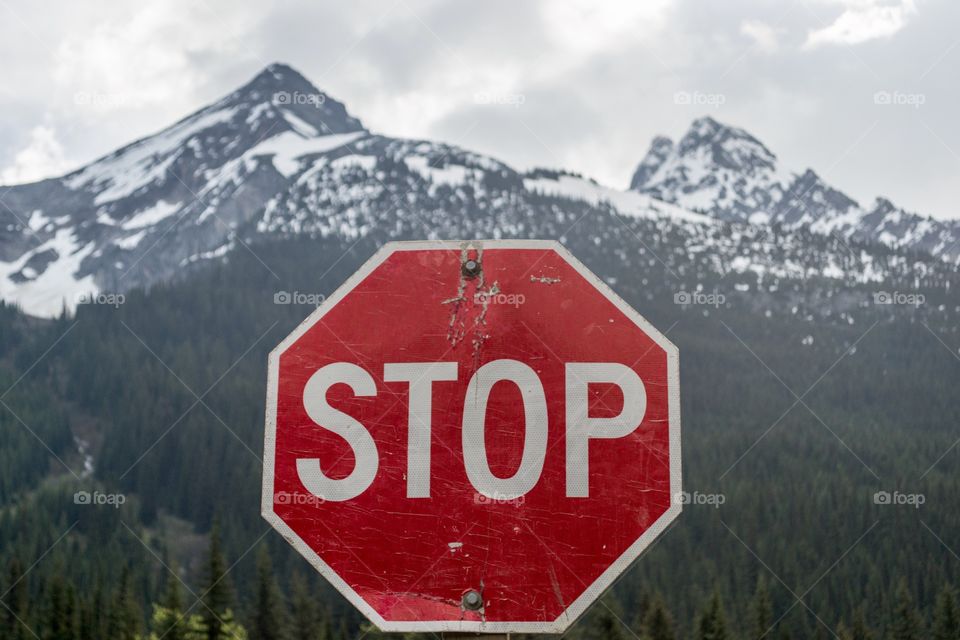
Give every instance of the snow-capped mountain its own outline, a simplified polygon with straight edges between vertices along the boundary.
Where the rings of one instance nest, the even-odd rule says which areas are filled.
[[[439,142],[399,139],[370,132],[343,106],[286,65],[269,65],[245,86],[152,136],[138,140],[65,176],[0,190],[0,297],[34,315],[53,316],[89,293],[118,292],[175,278],[197,265],[242,251],[254,253],[257,242],[302,234],[343,238],[345,248],[358,238],[539,237],[606,243],[621,262],[665,269],[670,278],[734,272],[761,278],[807,278],[813,274],[859,282],[889,277],[928,278],[954,266],[923,253],[924,248],[949,258],[947,225],[917,219],[884,202],[867,212],[809,172],[795,177],[779,171],[775,156],[747,134],[703,118],[677,145],[659,137],[636,173],[631,190],[616,190],[566,171],[537,170],[522,173],[493,158]],[[870,248],[873,240],[922,251],[911,256]],[[811,220],[819,231],[837,230],[847,238],[811,234],[805,227]],[[772,233],[771,219],[786,227]],[[940,245],[930,243],[940,233]]]
[[[746,131],[704,117],[694,121],[682,138],[676,143],[665,137],[657,137],[636,170],[630,184],[632,190],[728,221],[781,225],[785,229],[805,228],[820,234],[836,234],[842,238],[882,244],[895,249],[928,253],[955,264],[960,262],[960,222],[936,220],[906,212],[883,197],[866,207],[824,182],[812,169],[794,173],[784,168],[773,153]]]

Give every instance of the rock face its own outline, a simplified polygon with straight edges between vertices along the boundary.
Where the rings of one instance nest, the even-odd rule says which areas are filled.
[[[865,208],[841,191],[828,185],[811,168],[799,174],[784,170],[773,153],[746,131],[704,117],[695,121],[676,145],[667,138],[657,137],[638,167],[630,184],[632,190],[725,220],[779,225],[788,230],[804,227],[816,233],[837,235],[842,238],[881,244],[894,249],[927,253],[955,264],[960,260],[960,222],[935,220],[907,212],[882,198]]]
[[[812,249],[808,231],[923,253],[940,269],[960,255],[956,225],[922,219],[881,200],[869,211],[824,183],[811,171],[795,176],[779,169],[776,157],[748,133],[703,117],[677,144],[658,136],[624,192],[567,172],[543,170],[520,173],[496,159],[438,142],[398,139],[369,132],[346,108],[287,65],[273,64],[231,94],[151,136],[138,140],[63,177],[0,189],[0,297],[34,315],[51,316],[73,306],[83,294],[121,291],[171,280],[208,261],[222,259],[264,240],[301,234],[342,238],[344,246],[373,233],[379,238],[502,237],[563,237],[575,231],[598,242],[629,227],[640,254],[669,242],[656,259],[682,270],[684,261],[703,260],[698,269],[729,270],[731,265],[802,278],[808,268],[855,279],[882,277],[889,268],[906,269],[908,263],[885,260],[882,267],[866,254],[853,260],[822,244]],[[771,225],[777,224],[777,247],[734,240],[764,236]]]

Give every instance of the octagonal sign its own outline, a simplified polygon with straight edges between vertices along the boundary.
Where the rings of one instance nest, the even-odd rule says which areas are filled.
[[[681,490],[678,349],[561,246],[549,241],[398,242],[387,244],[273,351],[269,358],[262,515],[349,600],[383,631],[428,631],[561,633],[635,560],[681,511],[672,497]]]

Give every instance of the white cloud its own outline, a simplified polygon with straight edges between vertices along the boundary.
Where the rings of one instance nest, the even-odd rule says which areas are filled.
[[[707,110],[678,109],[673,95],[680,90],[723,95],[726,103],[710,115],[749,129],[789,163],[824,170],[878,116],[884,120],[830,172],[831,181],[856,197],[867,200],[883,188],[900,205],[926,213],[957,217],[954,180],[959,165],[909,110],[873,110],[877,77],[854,71],[867,64],[891,79],[913,78],[930,99],[923,118],[952,148],[960,147],[960,128],[948,106],[960,102],[960,85],[950,82],[960,64],[949,48],[955,39],[943,25],[957,23],[960,3],[925,3],[923,20],[916,13],[921,0],[804,0],[818,6],[790,8],[768,0],[730,0],[723,2],[552,0],[450,3],[437,0],[361,0],[336,4],[294,0],[274,4],[242,0],[169,0],[163,3],[120,3],[110,0],[51,0],[45,3],[16,2],[8,20],[0,20],[0,59],[16,62],[0,67],[0,182],[52,175],[65,154],[73,167],[156,131],[238,87],[271,61],[290,63],[378,133],[441,140],[491,154],[516,167],[564,166],[613,185],[624,185],[655,134],[681,135],[691,120]],[[878,42],[853,56],[830,43],[866,41]],[[894,148],[911,162],[892,162],[887,149]],[[41,134],[29,135],[40,124],[57,134]],[[818,55],[797,49],[807,39]],[[940,57],[935,73],[919,78]]]
[[[205,3],[195,3],[180,0],[169,3],[149,3],[124,6],[84,25],[66,32],[53,53],[53,79],[72,96],[77,107],[90,108],[91,114],[138,109],[150,106],[171,107],[182,110],[192,105],[197,87],[203,82],[206,74],[195,58],[205,55],[236,55],[243,52],[241,38],[248,26],[245,12],[225,7],[208,8]]]
[[[839,0],[845,9],[835,21],[826,27],[809,32],[803,48],[811,49],[827,44],[857,44],[879,38],[889,37],[900,31],[906,24],[908,20],[916,11],[915,0],[899,0],[894,4],[880,0]]]
[[[662,27],[668,11],[673,4],[672,0],[647,0],[640,2],[629,0],[597,2],[590,0],[566,0],[562,2],[544,2],[540,5],[544,20],[553,39],[561,49],[585,53],[607,50],[626,39],[641,40]]]
[[[765,53],[774,53],[779,47],[780,35],[783,31],[761,21],[753,20],[744,20],[740,26],[740,33],[751,39],[758,50]]]
[[[32,129],[28,145],[15,154],[12,164],[0,172],[0,184],[14,184],[30,182],[53,176],[59,175],[66,170],[68,164],[66,160],[63,148],[56,138],[55,132],[52,128],[45,126],[37,126]]]

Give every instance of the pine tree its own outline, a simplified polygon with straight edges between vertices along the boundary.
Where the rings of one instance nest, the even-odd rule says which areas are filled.
[[[49,582],[42,634],[44,640],[77,640],[78,624],[78,609],[75,589],[64,578],[59,570]]]
[[[676,635],[673,620],[661,598],[658,595],[651,604],[644,620],[644,637],[648,640],[676,640]]]
[[[340,616],[335,635],[332,633],[327,637],[332,637],[336,640],[348,640],[354,635],[350,633],[345,616]]]
[[[64,627],[65,633],[63,637],[66,640],[79,640],[80,616],[80,605],[75,586],[72,581],[68,581],[65,588]]]
[[[254,615],[250,630],[252,640],[286,640],[286,612],[284,606],[282,593],[274,577],[268,548],[264,545],[258,554],[257,567],[257,586]]]
[[[595,610],[596,616],[593,631],[589,636],[601,640],[626,640],[623,625],[617,618],[606,601],[601,600]]]
[[[176,575],[175,566],[168,577],[162,602],[162,614],[154,613],[154,629],[158,636],[170,640],[186,640],[188,620],[184,612],[180,582]]]
[[[851,640],[851,631],[842,620],[838,624],[835,631],[837,640]]]
[[[129,569],[125,567],[121,574],[120,583],[110,606],[108,621],[108,635],[111,640],[135,640],[139,634],[141,615],[131,592]]]
[[[338,640],[345,639],[349,637],[346,633],[345,619],[342,615],[340,618],[340,624],[339,631],[342,633],[338,634],[334,631],[333,624],[333,617],[329,609],[325,608],[324,611],[325,616],[322,622],[322,635],[321,637],[327,640]]]
[[[764,578],[761,574],[758,578],[753,602],[751,608],[751,640],[758,640],[767,637],[773,623],[773,611],[771,598]]]
[[[103,590],[102,576],[98,574],[96,580],[92,596],[89,601],[84,618],[82,634],[87,640],[99,640],[106,637],[109,621],[109,616],[107,615],[107,605]]]
[[[291,579],[291,598],[293,625],[292,634],[292,640],[331,640],[324,634],[325,628],[321,623],[321,617],[318,613],[318,605],[309,592],[306,581],[299,572],[295,572]]]
[[[79,640],[94,640],[101,637],[94,634],[94,613],[91,599],[80,597],[78,600],[79,611],[77,636]],[[100,616],[99,610],[95,615]]]
[[[64,634],[62,627],[64,619],[64,587],[62,577],[57,573],[49,582],[46,589],[45,608],[43,616],[41,637],[45,640],[63,640]]]
[[[960,615],[955,590],[948,584],[942,590],[937,598],[933,621],[933,640],[960,640]]]
[[[892,622],[890,629],[890,640],[920,640],[924,635],[920,620],[912,602],[905,579],[901,579],[895,594],[895,603]]]
[[[698,620],[696,628],[696,636],[697,640],[728,640],[729,636],[727,628],[726,616],[722,605],[718,591],[714,591],[705,609]]]
[[[3,590],[3,605],[0,609],[0,636],[6,640],[24,640],[32,634],[25,627],[28,617],[27,581],[20,562],[15,556],[10,562],[8,567],[6,584]]]
[[[207,585],[203,599],[204,605],[203,618],[208,640],[220,640],[225,637],[224,633],[228,615],[232,620],[232,613],[230,609],[232,602],[232,593],[226,575],[227,567],[221,546],[219,523],[215,518],[210,535],[210,544],[207,568]]]
[[[850,632],[851,640],[874,640],[875,635],[867,622],[864,606],[860,606],[855,611],[852,626]]]

